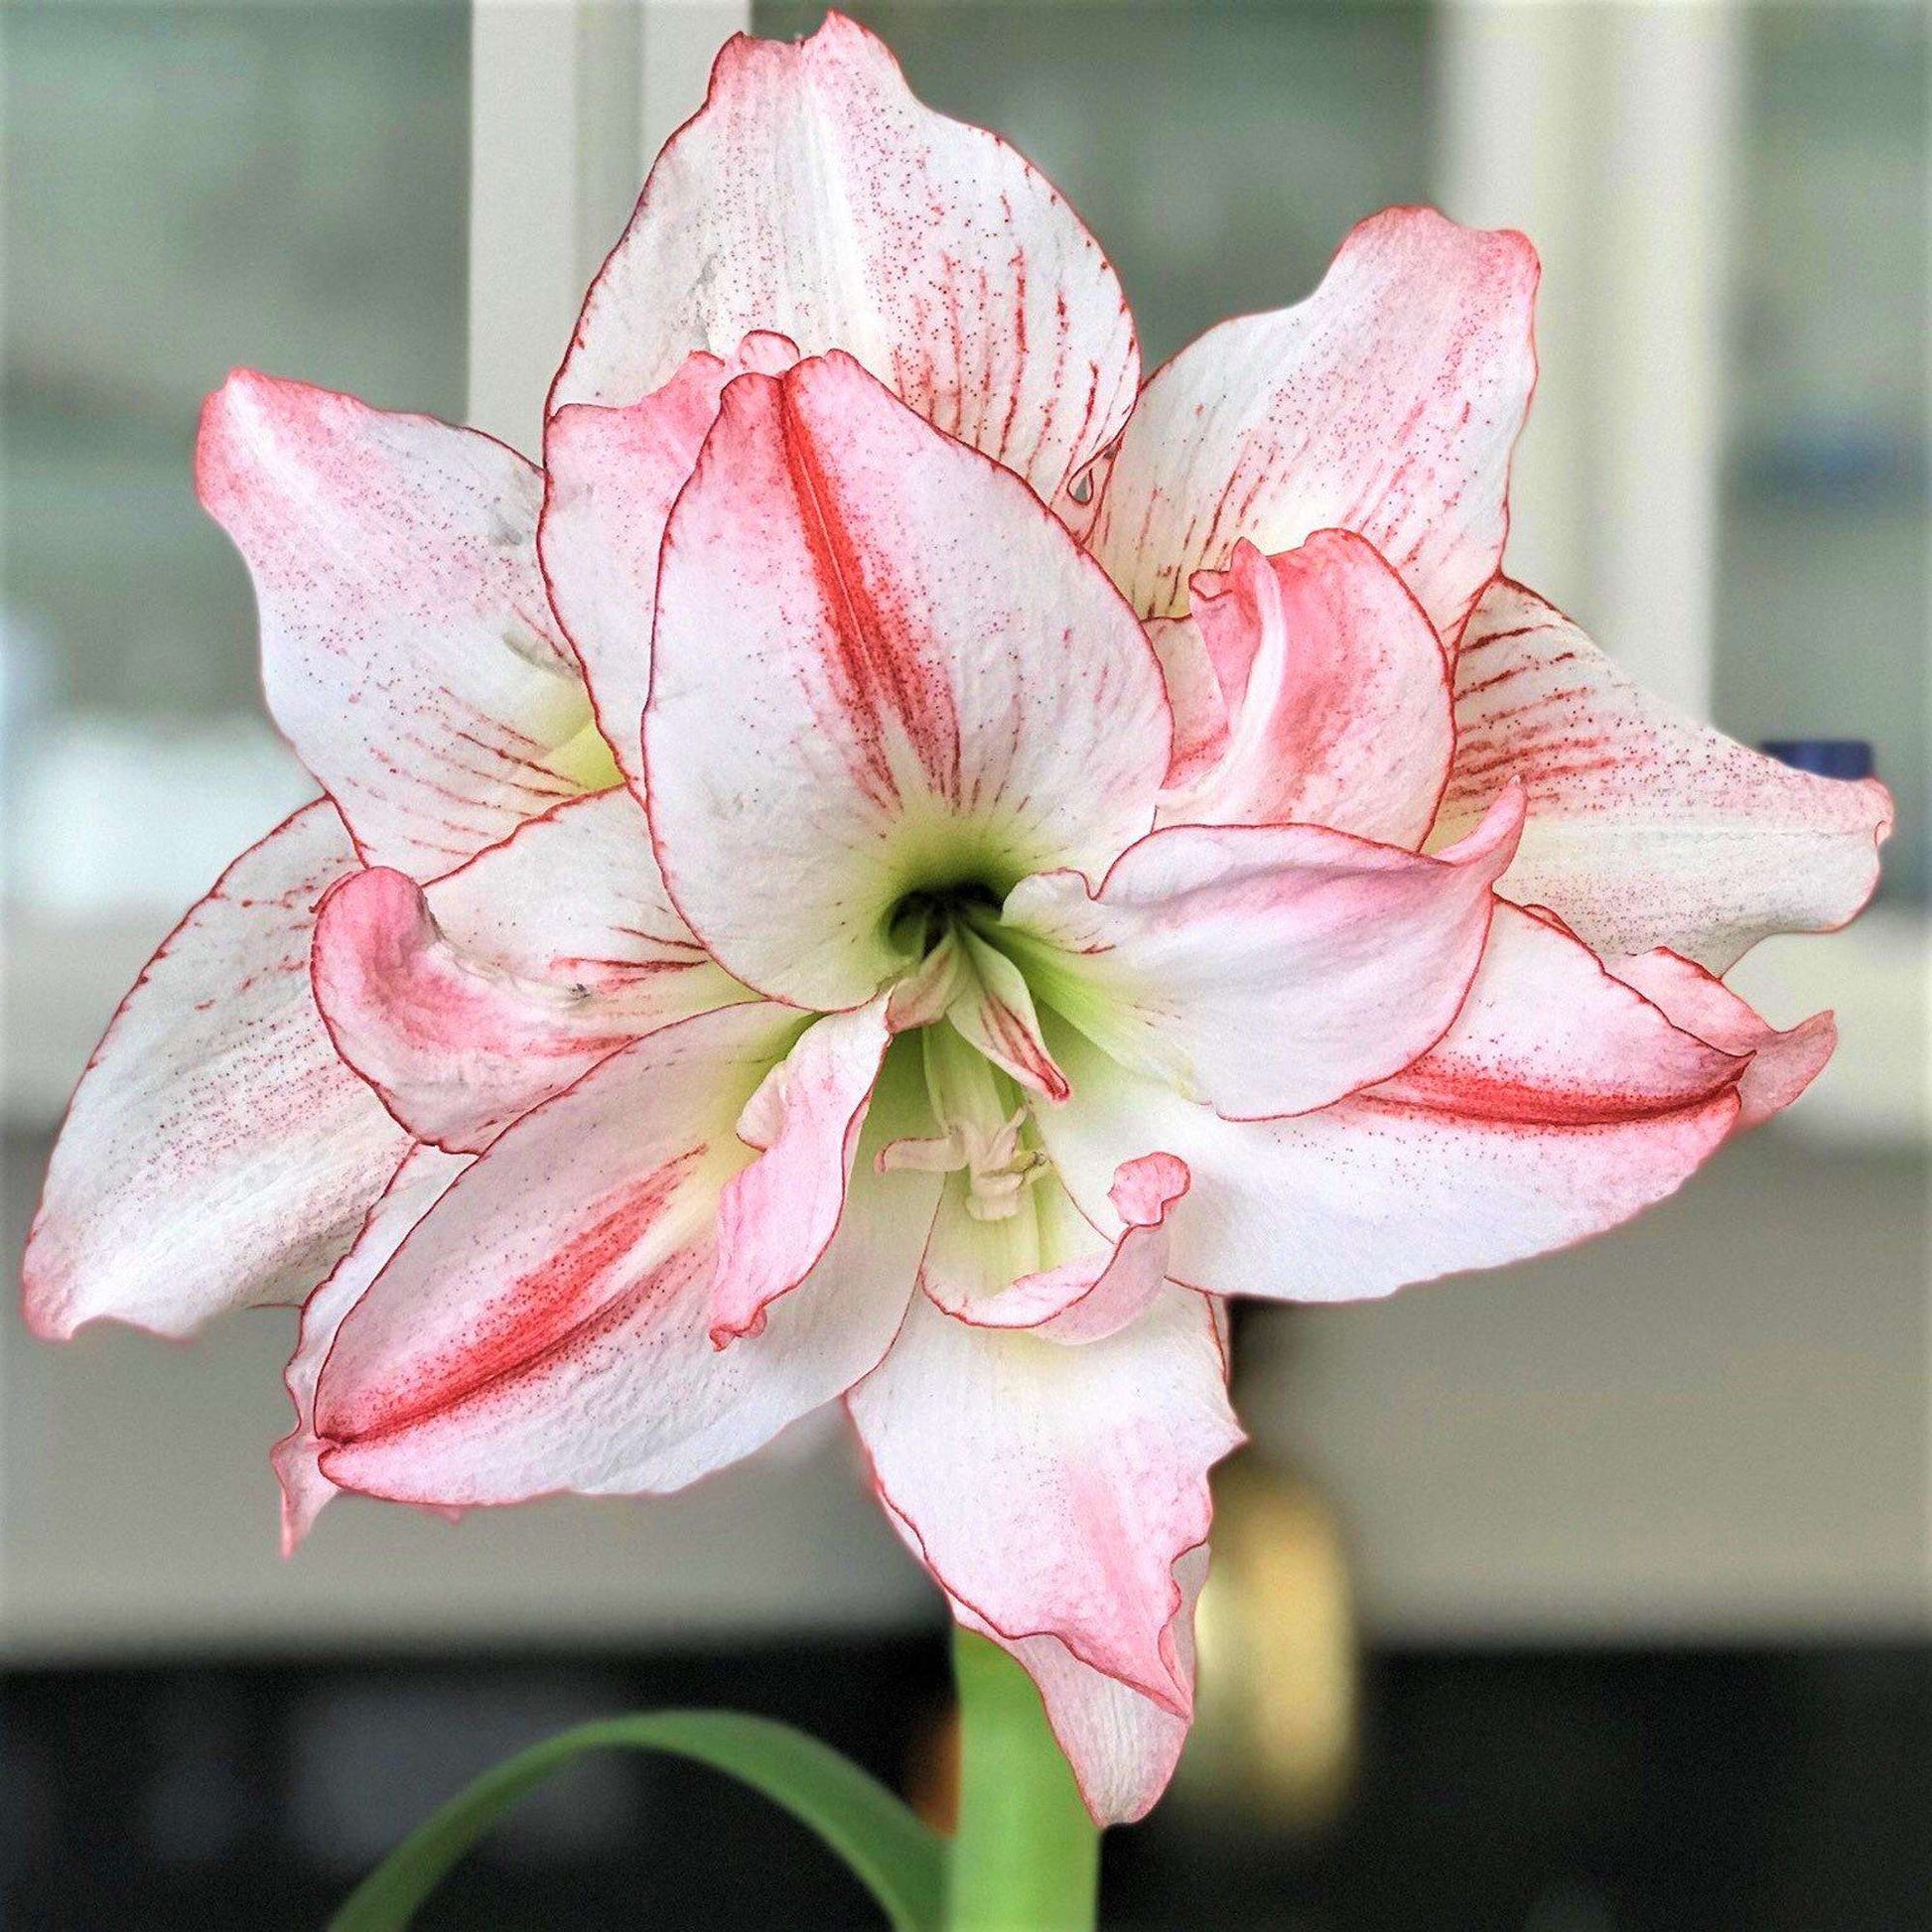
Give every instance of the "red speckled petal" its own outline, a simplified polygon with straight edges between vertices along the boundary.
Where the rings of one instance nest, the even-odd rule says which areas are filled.
[[[515,1500],[558,1490],[634,1493],[673,1490],[759,1448],[792,1420],[842,1392],[880,1360],[900,1323],[937,1190],[931,1175],[873,1173],[874,1126],[862,1137],[857,1184],[832,1244],[808,1279],[769,1307],[762,1330],[719,1351],[712,1342],[715,1218],[723,1186],[756,1156],[735,1131],[744,1105],[795,1035],[798,1017],[767,1006],[738,1006],[665,1028],[603,1062],[566,1093],[525,1116],[465,1173],[402,1244],[343,1324],[316,1391],[323,1473],[338,1486],[444,1507]],[[890,1099],[873,1109],[881,1137],[909,1131],[908,1101]]]
[[[351,1248],[304,1305],[297,1346],[283,1377],[298,1418],[294,1430],[276,1444],[270,1455],[282,1493],[282,1551],[292,1556],[337,1490],[319,1467],[324,1445],[313,1427],[316,1383],[342,1321],[403,1240],[468,1166],[469,1159],[419,1145],[410,1150],[366,1218]]]
[[[856,1007],[912,962],[892,931],[892,909],[908,891],[974,882],[1002,893],[1028,873],[1060,864],[1101,869],[1149,827],[1170,757],[1170,715],[1158,664],[1142,628],[1094,564],[1014,478],[918,419],[849,357],[834,353],[774,378],[747,374],[733,383],[665,538],[645,741],[649,814],[669,892],[725,968],[770,996],[821,1009]]]
[[[186,1334],[208,1316],[246,1304],[301,1301],[342,1255],[408,1143],[371,1092],[338,1057],[311,998],[308,963],[317,900],[356,860],[339,814],[321,800],[294,815],[236,861],[166,941],[116,1014],[75,1093],[54,1155],[24,1263],[26,1318],[39,1333],[65,1338],[85,1321],[109,1317],[172,1335]]]
[[[536,557],[539,472],[493,439],[422,416],[387,414],[331,391],[239,370],[205,405],[198,448],[198,491],[247,561],[259,605],[264,687],[273,718],[344,814],[365,859],[429,879],[507,835],[518,823],[611,776],[576,664],[552,621]]]
[[[1067,487],[1119,433],[1139,383],[1139,354],[1121,287],[1097,244],[1049,184],[1003,140],[933,113],[912,98],[889,50],[866,30],[835,13],[802,45],[735,38],[719,54],[705,107],[660,154],[627,230],[592,288],[551,402],[628,403],[666,381],[691,350],[727,353],[749,330],[779,330],[809,354],[843,347],[926,418],[1019,474],[1073,523],[1091,518]]]
[[[1818,1013],[1787,1030],[1776,1030],[1722,981],[1698,965],[1664,948],[1634,957],[1607,962],[1610,971],[1662,1009],[1675,1025],[1728,1053],[1751,1055],[1739,1084],[1739,1131],[1758,1126],[1797,1099],[1823,1070],[1838,1042],[1832,1013]]]
[[[725,357],[702,352],[691,355],[660,389],[621,410],[572,404],[551,417],[545,432],[545,498],[537,540],[554,609],[582,664],[602,731],[627,780],[642,798],[640,722],[647,697],[660,548],[672,505],[694,468],[726,382],[749,369],[780,374],[798,359],[796,348],[780,336],[754,333]]]
[[[1890,796],[1876,780],[1842,781],[1793,770],[1692,720],[1642,690],[1560,612],[1520,586],[1501,579],[1485,595],[1468,629],[1456,670],[1456,750],[1436,838],[1456,838],[1506,782],[1523,784],[1529,813],[1517,859],[1499,890],[1518,902],[1549,906],[1598,953],[1629,956],[1663,945],[1721,974],[1770,932],[1832,930],[1856,916],[1877,885],[1877,850],[1893,823]]]
[[[1171,1288],[1138,1320],[1105,1339],[1063,1348],[1030,1334],[969,1326],[916,1296],[891,1354],[847,1399],[881,1495],[944,1589],[1007,1640],[1050,1635],[1082,1662],[1147,1697],[1184,1723],[1191,1709],[1191,1678],[1173,1632],[1184,1596],[1175,1566],[1206,1540],[1212,1511],[1206,1472],[1244,1440],[1229,1404],[1211,1311],[1202,1297]]]
[[[1494,901],[1492,886],[1509,862],[1520,825],[1520,802],[1506,796],[1465,842],[1435,859],[1310,825],[1175,827],[1154,833],[1123,855],[1095,894],[1078,875],[1060,871],[1023,881],[1008,897],[998,932],[1028,972],[1039,998],[1115,1058],[1235,1119],[1305,1113],[1398,1071],[1433,1044],[1451,1024],[1477,970]]]
[[[1535,368],[1530,326],[1539,265],[1522,235],[1466,229],[1426,208],[1397,207],[1362,222],[1348,235],[1318,290],[1298,307],[1220,324],[1156,373],[1136,406],[1107,485],[1091,544],[1138,610],[1150,618],[1184,611],[1189,577],[1198,569],[1221,569],[1243,537],[1270,555],[1293,548],[1314,531],[1335,526],[1362,533],[1400,574],[1446,639],[1452,642],[1503,551],[1509,458],[1527,409]]]
[[[312,959],[316,1000],[342,1054],[375,1089],[411,1134],[452,1151],[480,1152],[513,1120],[574,1082],[600,1059],[661,1026],[750,996],[709,960],[663,894],[642,812],[627,791],[615,789],[558,807],[424,891],[398,872],[376,868],[351,876],[332,892],[322,907]]]
[[[1229,727],[1220,759],[1163,801],[1163,823],[1231,824],[1310,823],[1412,850],[1421,845],[1434,823],[1454,747],[1449,660],[1426,614],[1367,540],[1344,531],[1324,531],[1293,551],[1268,560],[1246,542],[1237,546],[1228,572],[1210,596],[1196,583],[1193,612],[1212,663],[1240,666],[1240,682],[1223,696]]]
[[[1121,1161],[1154,1144],[1186,1161],[1193,1186],[1173,1218],[1172,1274],[1208,1291],[1297,1301],[1343,1301],[1386,1294],[1406,1284],[1512,1261],[1600,1234],[1675,1190],[1729,1132],[1739,1110],[1735,1087],[1744,1062],[1680,1031],[1559,928],[1508,905],[1498,906],[1476,983],[1449,1033],[1403,1074],[1306,1117],[1232,1123],[1111,1063],[1069,1033],[1048,1032],[1074,1083],[1074,1100],[1038,1118],[1040,1136],[1076,1200],[1093,1212]]]

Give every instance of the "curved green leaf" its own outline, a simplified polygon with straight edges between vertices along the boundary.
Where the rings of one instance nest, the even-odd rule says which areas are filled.
[[[700,1711],[671,1711],[596,1722],[572,1728],[497,1765],[430,1817],[357,1888],[330,1924],[329,1932],[393,1932],[407,1925],[416,1909],[449,1869],[505,1812],[536,1785],[589,1750],[619,1747],[655,1749],[698,1760],[754,1786],[814,1831],[855,1872],[886,1911],[895,1932],[932,1932],[942,1923],[946,1845],[879,1781],[827,1745],[786,1725],[746,1715]]]

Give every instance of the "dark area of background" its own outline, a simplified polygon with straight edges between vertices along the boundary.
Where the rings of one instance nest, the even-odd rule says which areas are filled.
[[[1369,1660],[1363,1770],[1341,1824],[1307,1840],[1268,1835],[1173,1803],[1105,1843],[1106,1924],[1196,1932],[1923,1932],[1932,1921],[1932,1660],[1921,1649],[1829,1647],[1805,1650],[1384,1651]],[[774,1646],[621,1663],[568,1656],[21,1673],[10,1682],[0,1779],[7,1925],[15,1932],[314,1932],[396,1829],[506,1751],[595,1712],[714,1703],[788,1719],[829,1739],[893,1782],[916,1781],[946,1704],[945,1647],[929,1639]],[[533,1797],[422,1911],[421,1932],[634,1932],[657,1927],[761,1932],[883,1924],[830,1853],[759,1797],[690,1764],[614,1754],[585,1763]]]

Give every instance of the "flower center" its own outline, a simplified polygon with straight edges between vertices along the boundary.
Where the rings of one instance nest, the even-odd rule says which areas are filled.
[[[888,916],[888,931],[896,944],[922,959],[932,953],[956,927],[975,915],[997,914],[1003,900],[993,887],[975,878],[960,882],[908,892],[897,900]]]
[[[948,1024],[924,1026],[919,1035],[927,1096],[939,1131],[936,1138],[896,1140],[878,1156],[881,1170],[904,1169],[943,1173],[964,1173],[967,1186],[966,1210],[973,1218],[986,1221],[1008,1219],[1019,1210],[1027,1188],[1050,1170],[1044,1153],[1026,1143],[1031,1119],[1014,1083]]]

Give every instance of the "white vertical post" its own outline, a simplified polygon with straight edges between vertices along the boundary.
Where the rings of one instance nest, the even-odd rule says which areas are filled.
[[[1598,6],[1576,0],[1449,0],[1440,32],[1440,192],[1447,211],[1472,223],[1521,227],[1539,246],[1546,268],[1538,331],[1541,377],[1516,476],[1508,569],[1565,606],[1645,684],[1689,709],[1708,713],[1723,431],[1729,193],[1737,131],[1738,14],[1732,0],[1637,0]]]
[[[711,63],[724,39],[750,26],[750,0],[476,0],[473,13],[470,245],[469,420],[533,455],[540,444],[542,400],[563,353],[587,284],[620,232],[657,147],[701,103]]]
[[[1474,226],[1519,228],[1535,241],[1543,266],[1536,325],[1539,367],[1532,411],[1513,465],[1507,569],[1559,604],[1583,616],[1590,593],[1590,512],[1587,453],[1590,383],[1588,319],[1593,302],[1588,207],[1590,183],[1579,125],[1587,119],[1592,76],[1592,38],[1584,7],[1512,5],[1495,0],[1455,0],[1441,11],[1438,33],[1439,149],[1436,194],[1446,213]]]
[[[473,424],[533,455],[540,444],[542,400],[549,375],[561,358],[580,298],[577,177],[579,124],[577,9],[571,0],[476,0],[472,29],[471,161],[468,416]]]
[[[1612,624],[1619,658],[1646,686],[1699,715],[1709,716],[1726,381],[1725,328],[1730,266],[1730,188],[1739,129],[1737,13],[1723,0],[1651,5],[1607,9],[1613,58],[1604,91],[1600,194],[1594,199],[1603,267],[1595,345],[1600,385],[1594,443],[1607,511],[1597,526],[1592,592]]]

